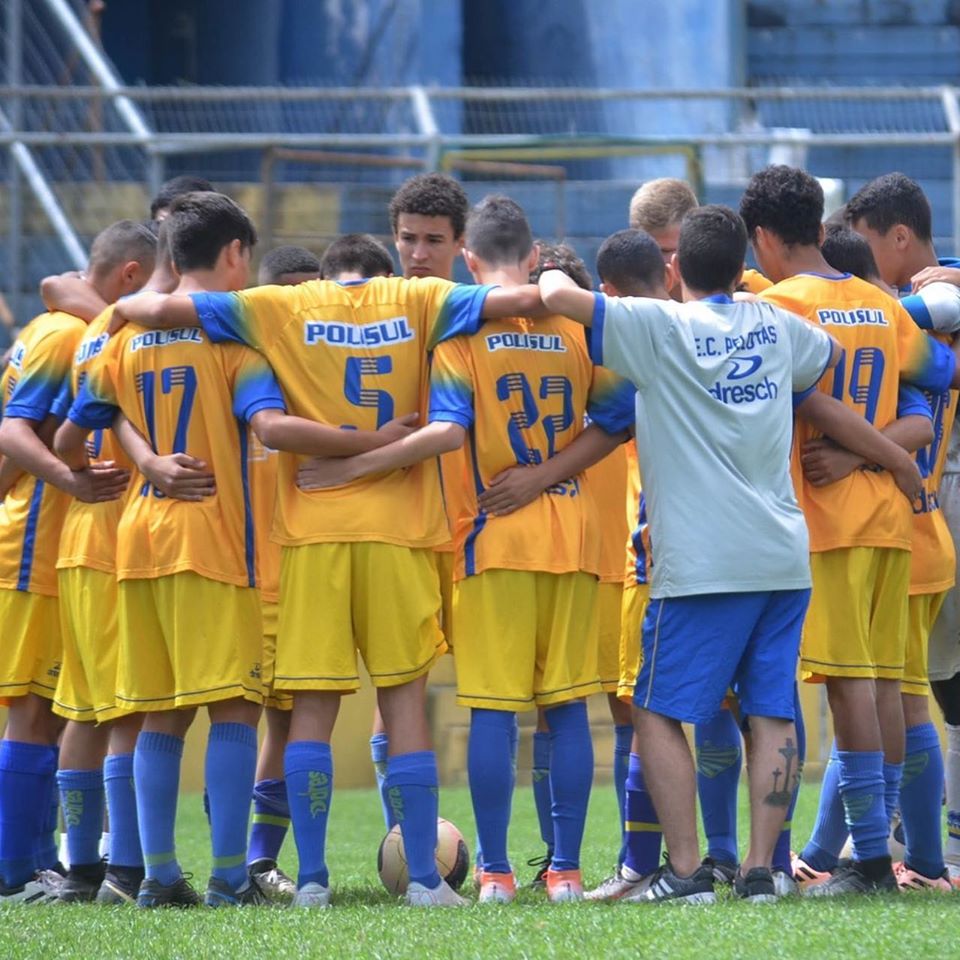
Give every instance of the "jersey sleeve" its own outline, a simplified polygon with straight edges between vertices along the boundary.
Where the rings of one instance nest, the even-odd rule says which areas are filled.
[[[921,390],[908,384],[901,384],[898,392],[897,419],[909,416],[923,416],[932,420],[933,416],[931,405],[927,397]]]
[[[425,323],[427,348],[432,349],[441,342],[462,335],[469,335],[476,332],[482,324],[482,310],[485,299],[495,285],[456,284],[435,278],[409,280],[408,297],[408,314],[413,310]]]
[[[258,411],[266,409],[277,409],[286,412],[286,404],[279,384],[271,367],[262,356],[249,349],[239,348],[234,359],[233,388],[233,414],[242,421],[249,422]]]
[[[935,282],[924,287],[916,294],[902,298],[900,303],[913,319],[916,324],[923,329],[945,334],[952,334],[960,331],[960,287],[944,282]]]
[[[61,420],[66,418],[74,399],[74,395],[71,384],[72,377],[68,376],[64,380],[51,408],[51,414]]]
[[[825,373],[833,351],[833,341],[829,335],[798,316],[787,312],[781,312],[791,347],[792,379],[794,394],[806,395],[816,385]]]
[[[59,330],[42,338],[27,351],[20,374],[9,399],[4,408],[4,416],[42,421],[52,412],[65,382],[69,380],[74,349],[78,338]]]
[[[897,346],[900,365],[900,379],[921,388],[936,393],[942,392],[950,388],[956,365],[956,361],[952,351],[936,340],[923,332],[912,319],[909,313],[898,304],[896,313],[897,331]]]
[[[608,434],[617,434],[631,428],[635,422],[635,410],[636,388],[626,379],[603,367],[595,366],[587,403],[587,412],[591,420]]]
[[[669,326],[670,318],[659,301],[637,298],[612,298],[597,292],[595,301],[591,335],[589,340],[592,359],[597,363],[628,379],[637,387],[642,389],[656,377],[658,364],[658,342]]]
[[[473,424],[475,416],[473,379],[468,361],[468,347],[465,339],[461,338],[447,341],[439,345],[432,355],[430,386],[429,422],[454,422],[467,429]]]
[[[236,342],[261,350],[269,348],[295,309],[300,296],[295,287],[263,286],[240,292],[225,293],[207,292],[191,294],[201,326],[212,342]]]
[[[117,382],[116,356],[119,351],[120,337],[113,337],[105,350],[89,367],[85,378],[67,414],[69,420],[86,429],[103,429],[111,426],[120,406]]]

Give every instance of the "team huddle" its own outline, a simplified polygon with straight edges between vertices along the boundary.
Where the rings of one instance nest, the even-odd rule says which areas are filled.
[[[699,203],[684,181],[650,180],[633,195],[629,227],[606,238],[596,257],[599,292],[571,247],[535,241],[522,208],[492,194],[471,209],[459,183],[438,173],[415,176],[400,187],[388,208],[402,278],[385,246],[369,235],[341,236],[320,259],[299,246],[266,252],[254,287],[248,285],[256,228],[238,204],[195,177],[171,180],[152,203],[149,222],[115,222],[94,240],[87,272],[44,280],[45,312],[24,328],[3,371],[0,434],[0,694],[10,709],[0,751],[0,904],[92,901],[142,906],[331,905],[326,836],[335,779],[331,740],[342,696],[360,688],[360,658],[378,694],[370,746],[387,828],[401,831],[412,907],[466,905],[437,869],[438,771],[427,719],[427,675],[441,657],[453,654],[459,705],[470,710],[467,768],[478,842],[475,875],[478,903],[510,903],[519,884],[507,851],[521,711],[537,709],[532,790],[545,851],[532,882],[552,901],[712,902],[721,883],[746,900],[960,887],[960,597],[955,590],[955,538],[960,539],[960,446],[950,446],[960,378],[951,341],[960,328],[960,262],[936,260],[927,199],[911,179],[894,173],[869,183],[825,223],[821,185],[802,170],[772,165],[750,179],[738,212]],[[621,840],[613,876],[585,892],[579,861],[595,761],[585,698],[602,692],[609,698]],[[211,718],[204,768],[213,871],[201,898],[177,862],[175,827],[184,737],[200,705]],[[836,735],[812,837],[792,854],[791,823],[806,754],[798,682],[825,683]],[[750,846],[740,857],[736,798],[744,752],[749,770]],[[296,882],[277,867],[291,825],[299,864]],[[927,702],[931,688],[947,725],[947,765]],[[702,859],[695,820],[698,796],[708,848]],[[450,281],[461,254],[475,283]],[[950,840],[944,851],[940,816],[945,786]],[[62,811],[68,868],[54,838]],[[893,864],[891,834],[906,848]],[[759,270],[743,269],[749,244]],[[681,724],[694,725],[693,755]]]

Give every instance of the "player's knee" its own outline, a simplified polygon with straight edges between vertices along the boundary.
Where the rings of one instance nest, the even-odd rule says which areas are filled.
[[[908,728],[928,723],[931,721],[928,701],[928,697],[924,695],[904,694],[902,696],[902,705],[905,727]]]
[[[6,739],[26,743],[55,744],[65,721],[51,713],[50,701],[32,694],[26,696],[15,698],[10,702],[7,721]]]
[[[947,680],[939,680],[931,681],[931,688],[943,715],[945,722],[952,726],[960,726],[960,673]]]

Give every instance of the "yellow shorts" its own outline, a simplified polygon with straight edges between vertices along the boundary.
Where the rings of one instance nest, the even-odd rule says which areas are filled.
[[[619,687],[620,667],[620,643],[621,619],[624,589],[621,582],[598,583],[597,594],[598,616],[598,669],[602,690],[606,693],[616,693]]]
[[[908,599],[908,627],[905,664],[901,684],[901,693],[921,696],[925,696],[929,693],[928,648],[931,630],[946,597],[948,590],[939,593],[910,595]]]
[[[115,704],[118,650],[117,582],[114,574],[81,566],[58,570],[59,607],[63,642],[62,663],[52,708],[54,713],[72,720],[85,721],[103,721],[111,719],[120,713]]]
[[[259,595],[256,589],[223,583],[188,571],[153,579],[128,579],[118,583],[119,634],[116,701],[122,712],[147,712],[201,705],[233,698],[242,698],[259,704],[263,702],[262,661],[262,627]]]
[[[54,698],[60,670],[62,649],[58,597],[0,588],[0,697],[12,699],[32,693],[48,699]]]
[[[461,706],[517,711],[558,704],[599,692],[596,633],[597,618],[596,577],[580,572],[561,574],[493,569],[454,583],[454,618],[457,641],[456,663],[458,702]]]
[[[261,607],[263,630],[263,649],[261,665],[261,676],[264,687],[264,703],[266,707],[283,710],[291,710],[293,702],[292,694],[276,692],[273,687],[276,653],[277,634],[279,615],[279,603],[261,600]]]
[[[903,676],[907,633],[907,596],[910,577],[910,551],[887,548],[851,547],[810,554],[813,587],[811,600],[804,626],[801,648],[801,675],[805,682],[822,682],[829,677],[856,677],[880,679],[899,679]]]
[[[623,590],[619,654],[619,682],[617,690],[618,698],[632,704],[634,691],[642,660],[641,632],[646,609],[649,602],[649,584],[639,584],[627,583]]]
[[[407,683],[426,673],[446,648],[437,620],[441,605],[434,552],[378,542],[316,543],[282,549],[280,611],[274,689],[287,691],[304,690],[354,691],[360,687],[357,659],[359,653],[375,686],[388,687]]]
[[[453,648],[453,572],[455,555],[453,551],[434,551],[433,555],[435,560],[440,589],[441,599],[440,624],[444,637],[449,648]]]

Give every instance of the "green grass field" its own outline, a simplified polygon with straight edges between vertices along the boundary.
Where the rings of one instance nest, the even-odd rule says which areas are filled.
[[[383,831],[378,801],[374,791],[341,791],[334,796],[328,856],[336,906],[328,911],[297,911],[275,908],[141,912],[133,908],[102,908],[91,905],[6,908],[0,915],[0,959],[167,960],[359,956],[383,959],[416,958],[662,957],[668,960],[795,958],[952,958],[960,952],[960,898],[918,894],[850,902],[784,901],[776,905],[752,906],[725,899],[713,907],[582,904],[553,907],[538,893],[525,890],[514,904],[504,907],[435,911],[411,911],[391,899],[380,885],[375,868],[376,850]],[[594,792],[584,851],[584,878],[591,884],[607,874],[615,854],[615,805],[611,785]],[[190,794],[181,800],[180,860],[202,890],[209,863],[206,829],[199,796]],[[541,852],[530,789],[517,789],[510,849],[522,880],[530,879],[525,860]],[[472,846],[472,817],[466,789],[443,790],[440,813],[460,825]],[[800,841],[807,837],[815,811],[817,784],[805,786],[795,821]],[[282,865],[295,875],[292,841],[288,840]]]

